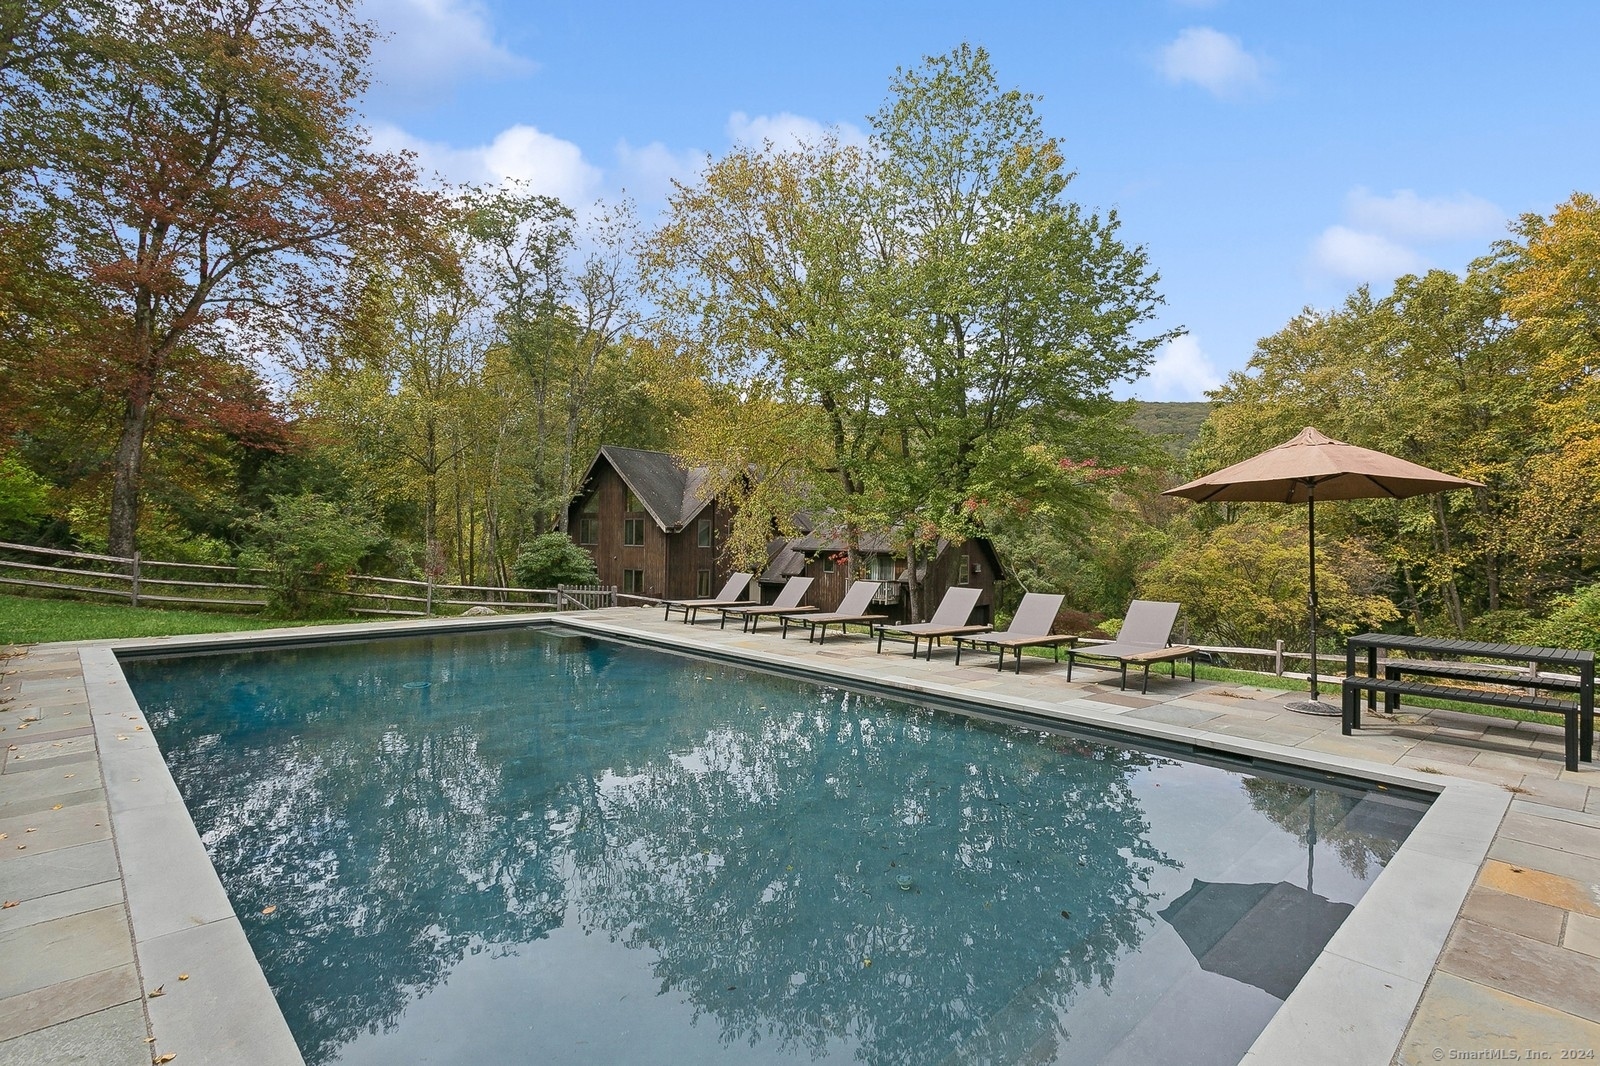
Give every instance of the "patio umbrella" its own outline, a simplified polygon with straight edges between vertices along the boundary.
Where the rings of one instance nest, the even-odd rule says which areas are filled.
[[[1317,499],[1404,498],[1458,488],[1483,487],[1480,483],[1449,475],[1384,453],[1333,440],[1309,426],[1293,439],[1244,461],[1163,493],[1203,502],[1259,502],[1306,503],[1308,507],[1309,547],[1309,603],[1311,630],[1310,700],[1289,704],[1290,709],[1309,714],[1338,715],[1339,709],[1318,700],[1318,663],[1316,657],[1317,594],[1316,590],[1314,505]]]

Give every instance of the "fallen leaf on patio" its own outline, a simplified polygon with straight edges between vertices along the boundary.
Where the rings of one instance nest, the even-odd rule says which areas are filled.
[[[187,981],[189,978],[189,974],[185,973],[180,973],[178,979],[181,981]]]
[[[64,779],[70,779],[75,777],[77,775],[74,773],[69,773],[64,775]]]
[[[260,913],[263,915],[269,915],[275,912],[276,908],[276,905],[269,905],[262,909]]]
[[[147,1043],[147,1044],[155,1042],[157,1038],[153,1036],[144,1038],[143,1042]]]
[[[161,985],[152,990],[148,994],[148,998],[157,998],[165,995],[164,985]]]
[[[0,903],[0,909],[10,909],[19,906],[20,902],[21,901],[10,900]]]
[[[37,827],[29,827],[24,831],[27,833],[33,833],[37,831]]]
[[[57,804],[52,807],[52,811],[63,809],[63,805]]]
[[[156,1066],[167,1063],[175,1059],[176,1054],[170,1052],[153,1058],[152,1063]]]

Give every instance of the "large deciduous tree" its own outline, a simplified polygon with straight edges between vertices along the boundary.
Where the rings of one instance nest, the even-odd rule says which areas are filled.
[[[27,146],[25,204],[49,215],[64,265],[85,282],[97,305],[92,341],[79,347],[97,386],[117,408],[108,543],[111,552],[130,555],[135,547],[146,442],[154,418],[168,408],[218,395],[243,366],[277,348],[319,312],[328,268],[350,248],[401,228],[418,213],[411,169],[404,160],[371,152],[351,107],[363,87],[372,26],[355,18],[350,0],[136,0],[99,7],[78,4],[70,29],[82,49],[69,68],[51,67],[26,85],[56,90],[28,95],[30,113],[52,136]],[[211,408],[242,433],[260,412],[241,404]]]
[[[1169,333],[1142,332],[1160,301],[1145,253],[1120,241],[1117,218],[1087,213],[1065,195],[1070,178],[1057,142],[1044,133],[1031,96],[1000,88],[984,50],[965,46],[896,74],[867,146],[855,149],[830,139],[796,149],[741,148],[710,167],[695,185],[679,187],[646,261],[668,335],[698,351],[737,399],[798,444],[779,449],[756,421],[746,447],[713,455],[728,439],[729,414],[690,433],[686,456],[722,467],[722,483],[747,483],[751,468],[785,486],[791,477],[855,528],[897,533],[916,564],[917,551],[940,537],[960,539],[983,529],[986,520],[1040,503],[1069,508],[1095,498],[1100,474],[1142,454],[1109,387],[1140,372]],[[751,460],[777,455],[778,470]],[[788,501],[786,493],[768,493],[770,506]]]

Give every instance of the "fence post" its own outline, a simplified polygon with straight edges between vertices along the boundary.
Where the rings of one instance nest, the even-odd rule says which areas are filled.
[[[1283,676],[1285,668],[1284,654],[1285,642],[1281,639],[1275,640],[1275,675],[1280,677]]]
[[[427,582],[425,612],[425,617],[431,617],[433,612],[434,578],[431,569],[427,576]]]
[[[140,570],[140,552],[135,550],[131,558],[130,569],[131,573],[130,600],[131,606],[137,608],[139,604]]]

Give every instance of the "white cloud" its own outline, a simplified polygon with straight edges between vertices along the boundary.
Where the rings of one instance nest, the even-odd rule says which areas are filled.
[[[778,150],[792,150],[804,144],[816,144],[829,134],[836,136],[842,144],[861,146],[866,145],[866,137],[860,129],[849,123],[827,126],[814,119],[785,112],[774,115],[750,116],[741,111],[735,111],[729,117],[726,129],[729,139],[735,143],[758,149],[769,142]]]
[[[1357,230],[1341,225],[1327,227],[1312,246],[1312,261],[1321,271],[1339,278],[1358,281],[1389,281],[1404,274],[1417,272],[1427,267],[1424,259],[1414,250],[1379,234]]]
[[[376,23],[384,38],[374,45],[376,76],[384,91],[401,96],[421,98],[459,77],[512,76],[529,73],[537,67],[531,60],[517,55],[495,40],[488,11],[476,0],[365,0],[360,15]]]
[[[1161,49],[1158,65],[1166,79],[1174,84],[1193,83],[1220,97],[1232,96],[1261,85],[1263,74],[1262,62],[1244,49],[1238,38],[1204,26],[1183,29],[1176,39]]]
[[[1205,354],[1196,338],[1191,335],[1183,335],[1166,342],[1158,351],[1146,377],[1139,382],[1134,390],[1143,399],[1154,401],[1202,401],[1206,391],[1218,388],[1222,383],[1222,377],[1212,360]]]
[[[599,194],[603,172],[586,161],[577,145],[523,124],[514,125],[499,133],[489,144],[465,148],[423,140],[394,125],[381,124],[371,130],[373,146],[385,151],[404,150],[413,151],[424,174],[436,173],[449,182],[499,184],[511,179],[526,182],[532,191],[558,198],[570,206],[580,207]]]
[[[1386,197],[1377,195],[1361,186],[1347,194],[1346,211],[1349,221],[1365,230],[1378,232],[1400,240],[1436,241],[1483,237],[1497,232],[1505,226],[1506,213],[1489,201],[1465,192],[1449,197],[1423,198],[1410,189],[1398,190]]]
[[[695,181],[708,162],[705,152],[693,150],[674,152],[659,140],[636,148],[624,140],[618,142],[615,149],[619,183],[640,206],[652,206],[665,201],[674,181],[688,185]]]

